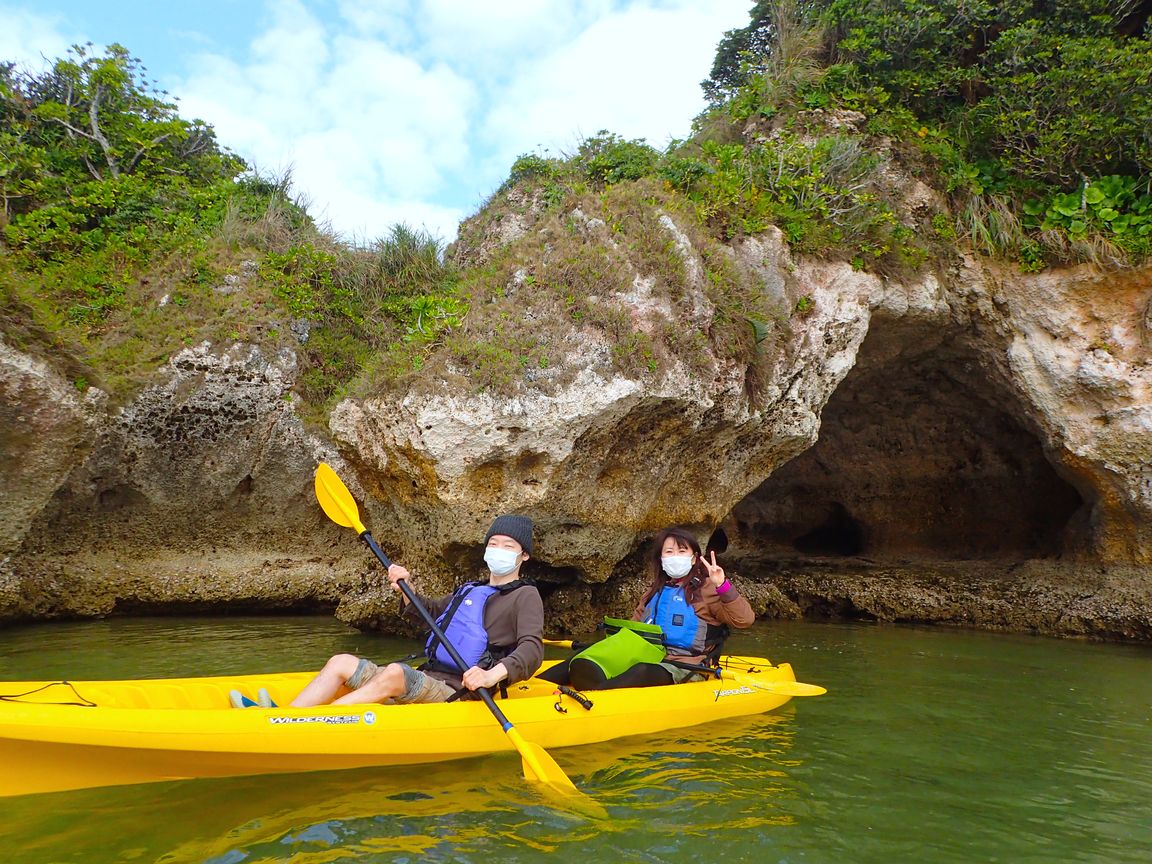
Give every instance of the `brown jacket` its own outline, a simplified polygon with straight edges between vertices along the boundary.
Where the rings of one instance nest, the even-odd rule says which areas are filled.
[[[718,594],[710,581],[706,581],[701,590],[699,599],[693,604],[693,608],[699,618],[709,625],[726,625],[732,628],[739,629],[750,627],[755,621],[755,614],[749,602],[730,581],[730,589],[723,594]],[[645,617],[645,606],[642,602],[635,609],[633,619],[639,621]],[[696,662],[703,657],[694,658],[677,656],[676,659],[688,662]]]
[[[514,646],[510,654],[500,660],[509,672],[505,684],[513,684],[531,677],[540,666],[543,659],[543,612],[542,601],[537,589],[530,584],[506,593],[494,593],[488,600],[484,608],[484,625],[490,645]],[[417,595],[434,618],[438,617],[446,608],[453,594],[435,599]],[[455,686],[460,686],[460,677],[437,673],[431,673]],[[408,616],[419,618],[419,613],[409,604],[404,611]]]

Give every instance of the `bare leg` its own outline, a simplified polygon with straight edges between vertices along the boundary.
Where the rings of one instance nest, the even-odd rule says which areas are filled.
[[[379,670],[371,679],[358,689],[333,700],[332,704],[345,705],[379,703],[403,694],[407,688],[402,668],[400,664],[393,663]]]
[[[330,658],[322,669],[290,703],[290,707],[309,707],[328,704],[343,690],[347,690],[345,682],[353,675],[359,663],[359,658],[351,654],[339,654]]]

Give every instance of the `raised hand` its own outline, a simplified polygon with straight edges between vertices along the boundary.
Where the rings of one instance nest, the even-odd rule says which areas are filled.
[[[700,560],[707,571],[709,580],[714,587],[719,587],[725,580],[725,572],[723,568],[716,563],[716,553],[712,550],[710,563],[707,557],[701,556]]]

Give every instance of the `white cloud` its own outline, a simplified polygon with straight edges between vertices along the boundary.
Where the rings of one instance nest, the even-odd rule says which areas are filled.
[[[490,114],[484,131],[487,138],[507,156],[543,144],[554,149],[571,149],[571,144],[604,128],[628,138],[645,138],[655,146],[664,146],[669,138],[687,135],[691,119],[706,106],[698,84],[710,71],[716,43],[725,31],[741,24],[743,2],[671,10],[637,7],[599,20],[556,53],[540,59],[522,71]]]
[[[486,75],[516,61],[526,54],[537,54],[550,50],[559,42],[567,38],[578,26],[610,11],[612,0],[584,0],[580,3],[558,3],[552,0],[385,0],[339,0],[340,15],[362,35],[379,39],[421,58],[439,58],[459,71],[464,69]]]
[[[748,0],[637,0],[623,5],[617,0],[562,5],[549,0],[381,0],[337,0],[338,14],[319,19],[320,5],[268,0],[272,24],[251,39],[246,57],[201,56],[185,80],[165,83],[181,97],[181,111],[215,125],[220,141],[264,169],[291,165],[297,187],[343,233],[363,238],[384,234],[396,220],[425,226],[451,240],[460,218],[501,182],[516,155],[541,147],[572,150],[580,138],[606,128],[630,138],[643,137],[657,147],[688,132],[691,119],[705,106],[698,84],[709,72],[716,45],[723,32],[746,22]]]
[[[87,40],[71,31],[62,15],[42,15],[23,9],[0,6],[0,61],[15,62],[20,68],[36,73],[48,68],[53,60],[65,56],[70,46]]]
[[[265,0],[262,30],[244,34],[246,49],[202,53],[206,47],[237,44],[229,22],[178,43],[186,53],[148,61],[179,101],[181,115],[213,124],[220,142],[264,170],[292,170],[297,190],[339,231],[364,240],[384,233],[398,220],[453,238],[458,221],[500,185],[516,155],[540,148],[573,151],[581,138],[605,128],[629,138],[644,137],[656,147],[688,133],[690,121],[705,105],[698,84],[707,75],[722,32],[745,24],[750,0],[585,0],[579,3],[528,0]],[[39,0],[34,12],[0,1],[0,59],[14,59],[40,70],[43,57],[62,57],[70,44],[88,39],[71,31],[70,19],[42,11],[58,0]]]
[[[416,4],[410,0],[345,0],[338,0],[337,5],[341,18],[350,23],[356,33],[380,39],[395,47],[411,45],[415,41],[417,16]]]
[[[454,0],[424,0],[421,12],[423,50],[432,56],[449,59],[453,66],[485,79],[506,81],[527,62],[558,50],[592,22],[611,12],[612,0],[584,0],[580,3],[558,3],[553,0],[490,0],[486,2],[459,3]]]
[[[213,123],[221,141],[261,168],[276,170],[291,165],[295,186],[338,231],[361,239],[384,233],[397,220],[452,238],[462,210],[426,202],[444,191],[447,171],[463,170],[468,161],[468,113],[476,97],[472,85],[441,63],[426,68],[379,41],[330,30],[297,3],[281,8],[273,27],[253,41],[250,56],[241,62],[218,56],[206,56],[197,65],[199,70],[172,88],[182,94],[182,111]]]
[[[404,222],[448,239],[455,236],[457,225],[464,215],[460,208],[439,206],[422,199],[423,186],[413,180],[433,171],[422,162],[423,154],[414,149],[415,144],[400,138],[391,140],[392,151],[381,151],[374,148],[373,142],[347,129],[314,133],[300,139],[293,155],[293,177],[295,186],[311,199],[310,212],[331,222],[334,228],[352,238],[370,240],[384,233],[395,222]],[[405,166],[414,166],[420,171],[406,172]]]

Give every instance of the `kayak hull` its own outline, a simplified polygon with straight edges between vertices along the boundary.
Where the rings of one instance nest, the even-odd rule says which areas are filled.
[[[269,690],[276,704],[287,704],[311,678],[311,673],[282,673],[257,676],[119,681],[57,682],[0,682],[0,797],[75,789],[184,779],[431,763],[511,751],[516,748],[486,707],[478,701],[415,705],[368,705],[236,710],[229,705],[228,692],[234,688],[253,696],[260,686]],[[573,698],[557,694],[554,684],[535,678],[509,688],[509,698],[497,702],[524,739],[548,749],[576,746],[772,711],[791,698],[771,689],[774,683],[796,681],[791,666],[751,657],[724,658],[742,676],[739,683],[713,679],[663,687],[587,692],[594,706],[588,711]]]

